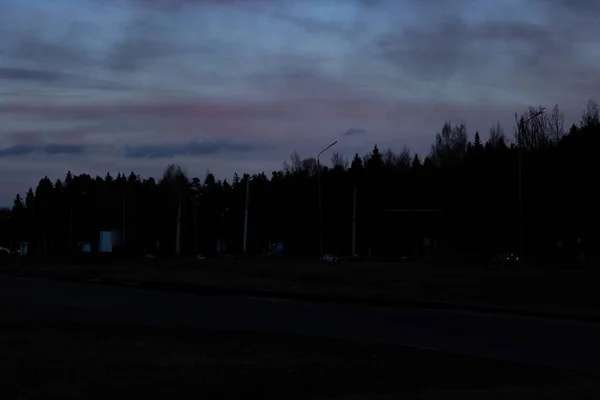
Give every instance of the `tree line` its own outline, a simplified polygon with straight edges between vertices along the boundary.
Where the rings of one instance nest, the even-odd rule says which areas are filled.
[[[248,196],[248,223],[247,248],[250,253],[262,252],[270,242],[284,242],[288,254],[315,255],[320,249],[318,187],[321,180],[323,247],[326,253],[388,255],[409,255],[420,251],[425,244],[439,252],[481,252],[516,251],[521,233],[528,252],[554,252],[561,242],[567,245],[582,237],[590,245],[598,240],[600,194],[597,189],[597,151],[600,140],[599,104],[590,99],[579,123],[566,128],[563,114],[558,106],[541,114],[542,107],[531,107],[516,118],[514,131],[509,137],[499,123],[492,126],[485,144],[477,131],[470,140],[466,125],[446,123],[435,137],[428,156],[423,159],[406,147],[398,152],[374,146],[371,152],[348,159],[333,151],[329,165],[319,165],[314,157],[304,158],[295,152],[280,170],[270,173],[234,175],[233,180],[217,180],[210,171],[203,178],[193,177],[176,165],[169,165],[160,179],[144,178],[134,173],[91,177],[88,173],[75,176],[68,172],[63,180],[52,181],[46,176],[23,196],[17,194],[12,208],[0,211],[0,246],[25,241],[30,243],[30,253],[46,254],[76,251],[78,242],[89,241],[96,247],[99,231],[119,229],[123,232],[123,251],[132,255],[155,253],[211,256],[221,252],[242,253],[246,200]],[[352,249],[353,216],[355,216],[356,248]]]

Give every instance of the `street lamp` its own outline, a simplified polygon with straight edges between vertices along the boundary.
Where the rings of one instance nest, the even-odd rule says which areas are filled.
[[[248,212],[249,200],[250,184],[250,180],[253,178],[250,176],[248,176],[246,183],[245,203],[244,220],[243,242],[242,247],[243,254],[246,255],[247,251],[247,247],[248,225]]]
[[[319,223],[319,227],[320,249],[320,256],[323,257],[323,237],[322,214],[322,201],[321,186],[320,163],[320,155],[322,154],[330,148],[337,144],[337,141],[335,141],[320,152],[317,157],[317,167],[318,189],[318,201]]]
[[[74,199],[71,195],[70,208],[69,229],[69,243],[68,245],[69,251],[72,251],[73,237],[73,207]],[[84,196],[88,194],[84,191],[80,193],[79,192],[79,196]]]
[[[198,242],[197,238],[198,234],[197,232],[198,218],[198,208],[200,205],[200,199],[203,194],[202,188],[200,190],[192,192],[193,216],[193,253],[194,257],[198,256],[197,246]]]
[[[518,191],[519,213],[519,250],[522,260],[524,256],[524,222],[522,192],[522,140],[521,136],[522,136],[521,128],[526,126],[530,121],[542,115],[546,112],[546,108],[542,108],[542,109],[523,122],[522,124],[519,123],[517,114],[515,114],[515,118],[517,123],[517,127],[518,157]]]
[[[229,208],[225,208],[221,213],[220,217],[219,228],[219,246],[218,250],[220,254],[225,244],[224,231],[223,226],[223,222],[225,214],[229,212]]]

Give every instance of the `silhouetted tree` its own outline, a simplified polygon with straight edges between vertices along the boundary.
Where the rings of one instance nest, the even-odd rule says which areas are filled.
[[[417,169],[417,168],[421,167],[421,163],[420,158],[418,154],[415,154],[412,161],[411,165],[413,169]]]
[[[520,149],[526,251],[552,251],[557,237],[572,243],[574,235],[584,235],[588,244],[598,240],[600,196],[594,184],[600,133],[597,103],[589,100],[579,126],[574,125],[565,133],[563,112],[556,106],[548,113],[526,121],[539,112],[540,107],[531,107],[516,118],[515,141],[508,143],[501,124],[493,125],[484,147],[479,131],[468,143],[466,125],[445,123],[436,137],[429,156],[424,158],[404,147],[398,152],[391,148],[381,152],[376,144],[366,155],[354,154],[350,163],[338,152],[321,165],[324,243],[326,252],[350,254],[352,221],[355,186],[357,191],[357,253],[378,255],[414,253],[423,243],[422,238],[436,238],[440,249],[465,253],[513,251],[517,248],[519,157]],[[204,178],[189,177],[179,166],[169,165],[159,182],[150,177],[145,178],[134,173],[91,177],[86,174],[74,175],[70,172],[53,184],[46,176],[22,197],[17,195],[11,210],[0,210],[0,247],[28,239],[31,253],[58,254],[68,250],[70,245],[84,239],[97,243],[98,231],[122,228],[128,255],[138,255],[157,250],[165,255],[216,254],[220,245],[235,253],[241,253],[246,190],[250,186],[248,250],[262,253],[270,241],[284,241],[289,254],[315,255],[319,250],[316,158],[302,158],[296,151],[278,172],[234,175],[232,180],[219,180],[208,170]]]
[[[564,135],[564,113],[560,109],[558,105],[555,105],[548,117],[550,136],[555,144],[558,144],[561,139]]]
[[[474,138],[473,146],[475,151],[478,152],[482,151],[483,149],[483,145],[478,131],[476,131]]]
[[[332,165],[334,169],[340,169],[345,170],[348,168],[349,164],[348,160],[340,153],[338,152],[334,152],[331,158]]]
[[[599,106],[597,102],[593,99],[589,99],[586,105],[586,110],[583,112],[580,125],[582,129],[589,128],[597,128],[600,124],[600,115]]]
[[[515,129],[515,139],[517,142],[523,149],[528,151],[539,150],[548,146],[552,141],[550,134],[549,121],[546,113],[539,113],[545,109],[541,106],[536,107],[529,107],[528,111],[522,114],[517,121],[517,126]]]
[[[498,122],[490,128],[489,137],[488,141],[486,143],[486,148],[496,149],[506,147],[506,139],[503,128],[499,122]]]
[[[435,142],[432,146],[429,157],[433,163],[435,165],[439,167],[445,164],[456,165],[462,162],[467,146],[467,133],[465,124],[453,125],[448,122],[443,125],[441,133],[436,134]]]

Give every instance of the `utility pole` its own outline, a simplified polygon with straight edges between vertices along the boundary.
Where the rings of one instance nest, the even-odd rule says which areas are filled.
[[[126,254],[126,198],[127,186],[125,186],[124,189],[122,203],[122,239],[123,253]]]
[[[71,209],[69,217],[69,250],[70,252],[73,248],[73,204],[75,201],[75,199],[73,195],[71,195]],[[87,193],[84,191],[78,194],[79,198],[81,198],[81,196],[85,196]]]
[[[70,198],[71,196],[70,205],[70,209],[69,230],[69,241],[68,248],[70,252],[72,249],[73,239],[73,235],[74,213],[74,201],[75,197],[71,193]],[[80,199],[83,195],[84,196],[88,194],[84,191],[77,195]]]
[[[177,211],[176,232],[176,236],[175,251],[176,255],[180,255],[181,253],[181,227],[182,205],[182,198],[180,190],[178,190],[178,207]]]
[[[71,197],[70,212],[69,231],[69,242],[68,247],[69,251],[72,251],[73,235],[73,200]]]
[[[352,226],[352,252],[351,256],[354,257],[356,254],[356,216],[357,194],[357,186],[354,186],[353,195],[353,205]]]
[[[229,212],[229,208],[225,208],[221,213],[219,222],[218,233],[218,250],[220,254],[226,246],[225,245],[225,235],[226,237],[224,230],[224,218],[225,214]]]
[[[523,212],[522,189],[522,137],[521,126],[518,121],[517,113],[515,113],[515,119],[517,123],[517,134],[518,156],[518,211],[519,247],[519,257],[524,258],[524,231]]]
[[[197,249],[197,209],[198,207],[197,200],[194,196],[193,207],[194,205],[193,219],[194,217],[193,224],[193,254],[195,258],[198,254]]]
[[[320,164],[317,158],[317,169],[318,191],[318,203],[319,225],[319,254],[322,259],[324,252],[323,238],[322,207],[321,181]]]
[[[244,222],[243,243],[243,254],[247,254],[247,243],[248,221],[248,208],[249,200],[250,182],[250,178],[249,176],[246,182],[246,194],[245,203]]]

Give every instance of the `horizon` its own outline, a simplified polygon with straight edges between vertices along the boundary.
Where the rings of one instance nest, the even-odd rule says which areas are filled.
[[[303,157],[312,157],[334,140],[339,141],[334,150],[351,159],[356,152],[362,157],[377,144],[381,150],[407,148],[424,158],[444,122],[466,123],[470,141],[477,130],[485,142],[490,128],[499,121],[509,139],[513,137],[514,113],[524,113],[529,106],[544,105],[549,111],[557,103],[565,115],[565,129],[578,122],[588,100],[600,94],[600,24],[600,3],[587,0],[534,0],[503,2],[460,0],[450,3],[441,1],[331,0],[296,2],[277,0],[178,0],[162,1],[114,0],[109,2],[58,0],[51,4],[37,1],[5,0],[0,2],[0,24],[4,40],[0,47],[0,171],[0,203],[10,206],[17,193],[23,194],[46,175],[54,182],[67,174],[114,175],[133,171],[144,177],[160,177],[167,164],[179,164],[192,176],[203,177],[208,169],[219,179],[231,181],[233,174],[279,171],[295,150]]]

